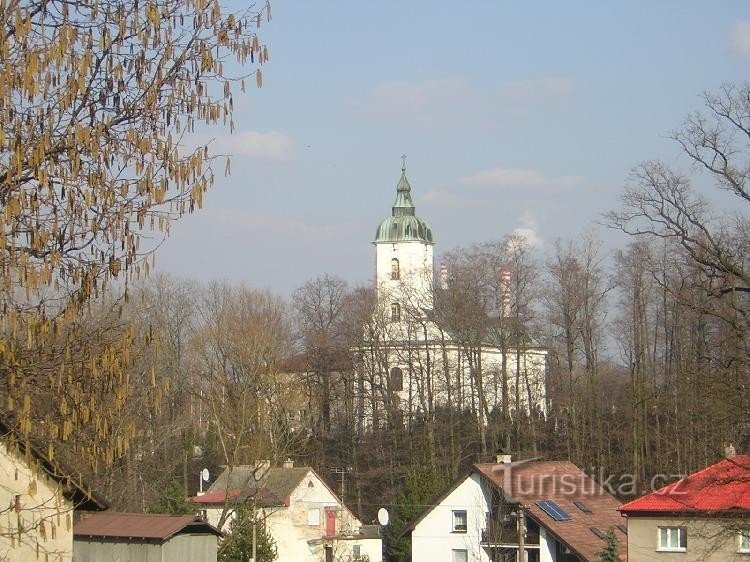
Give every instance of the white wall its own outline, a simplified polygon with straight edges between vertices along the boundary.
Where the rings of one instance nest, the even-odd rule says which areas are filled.
[[[0,517],[0,560],[13,562],[18,561],[37,560],[37,546],[40,554],[38,559],[52,562],[72,560],[73,540],[73,504],[62,496],[62,487],[41,470],[33,471],[25,461],[9,451],[4,443],[0,443]],[[15,495],[19,496],[20,511],[7,510],[8,506],[15,504]],[[19,536],[16,532],[19,521],[24,529]]]
[[[411,301],[424,308],[432,308],[433,264],[433,244],[417,241],[408,241],[395,243],[376,243],[376,285],[378,292],[378,297],[381,302],[396,302]],[[394,258],[399,260],[400,280],[391,280],[391,263]]]
[[[424,339],[414,330],[386,334],[396,342],[411,340],[408,345],[386,342],[375,356],[363,353],[364,387],[366,395],[381,398],[383,389],[388,388],[386,375],[382,370],[382,362],[385,357],[389,368],[399,367],[403,374],[403,390],[397,393],[402,411],[408,416],[424,409],[419,393],[426,394],[427,380],[432,386],[432,398],[435,405],[451,404],[457,407],[466,406],[471,403],[471,393],[477,391],[472,386],[470,366],[464,352],[446,336],[445,343],[445,354],[442,346],[436,342],[438,329],[432,323],[428,323],[428,338],[435,338],[425,346]],[[520,355],[520,366],[516,360],[515,349],[509,349],[506,360],[507,383],[511,410],[515,410],[516,371],[519,366],[520,408],[525,411],[540,410],[546,414],[546,349],[525,349]],[[484,397],[490,408],[502,402],[502,354],[500,349],[487,346],[482,351],[482,364]],[[363,403],[365,419],[370,423],[372,418],[372,407],[367,399]],[[446,384],[449,379],[451,385],[449,394]],[[386,405],[381,405],[382,410],[386,410]]]
[[[469,562],[490,562],[484,549],[480,546],[481,532],[486,523],[486,514],[490,508],[489,496],[484,491],[478,474],[471,474],[419,522],[412,532],[412,560],[423,562],[453,562],[453,549],[466,549]],[[467,510],[467,531],[463,533],[453,532],[453,510]]]
[[[540,526],[540,562],[555,562],[555,539],[550,535],[544,527]]]

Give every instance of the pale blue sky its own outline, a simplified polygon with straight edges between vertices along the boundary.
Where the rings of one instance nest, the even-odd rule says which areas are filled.
[[[574,237],[614,206],[630,169],[642,160],[659,157],[689,166],[666,137],[690,111],[700,108],[699,94],[726,81],[750,80],[750,3],[746,1],[577,1],[553,2],[332,1],[274,0],[272,22],[260,29],[272,58],[264,68],[264,86],[235,99],[237,133],[229,137],[218,131],[217,149],[234,153],[231,178],[219,178],[202,211],[179,221],[157,255],[158,270],[200,280],[227,279],[287,295],[308,279],[327,272],[353,283],[367,283],[374,274],[373,236],[379,221],[390,213],[403,152],[408,155],[408,170],[418,214],[432,225],[438,254],[459,245],[499,238],[516,229],[525,229],[547,249],[557,237]],[[619,243],[613,232],[601,233],[612,243]]]

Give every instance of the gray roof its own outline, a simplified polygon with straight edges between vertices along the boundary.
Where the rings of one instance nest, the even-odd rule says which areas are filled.
[[[229,492],[233,490],[257,491],[263,498],[283,504],[312,468],[307,467],[301,467],[285,468],[281,467],[271,468],[259,467],[255,465],[241,465],[225,468],[214,483],[208,488],[207,495],[213,492]]]
[[[375,243],[389,243],[405,241],[416,241],[433,244],[432,233],[428,223],[415,215],[415,207],[411,197],[411,188],[405,173],[405,168],[402,168],[402,174],[397,186],[397,196],[392,208],[392,215],[383,220],[377,229]]]

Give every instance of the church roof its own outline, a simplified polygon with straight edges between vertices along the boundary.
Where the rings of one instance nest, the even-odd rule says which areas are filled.
[[[397,193],[392,209],[392,215],[381,222],[376,232],[375,243],[390,243],[406,241],[416,241],[433,244],[432,232],[427,222],[415,216],[415,207],[411,195],[411,187],[405,173],[406,169],[403,165],[400,179],[397,186]]]

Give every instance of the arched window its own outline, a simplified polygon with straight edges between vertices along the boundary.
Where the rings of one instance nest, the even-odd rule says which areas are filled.
[[[401,320],[401,312],[400,305],[397,303],[392,303],[391,306],[391,321],[393,322],[397,322]]]
[[[399,280],[400,278],[400,267],[399,260],[395,258],[394,257],[391,261],[391,279],[394,280]]]
[[[393,367],[390,372],[390,379],[389,384],[390,390],[395,391],[403,391],[403,374],[401,369],[397,367]]]

